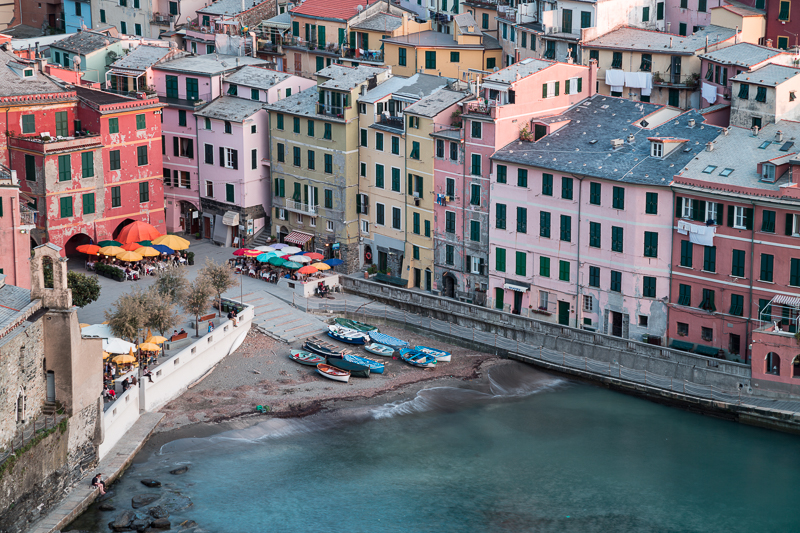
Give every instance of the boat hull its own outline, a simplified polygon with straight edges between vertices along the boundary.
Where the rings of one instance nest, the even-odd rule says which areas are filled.
[[[304,365],[317,367],[316,366],[321,363],[325,363],[325,357],[313,353],[296,350],[291,351],[290,359],[298,363]]]
[[[357,345],[361,345],[365,344],[365,339],[362,337],[348,337],[340,335],[334,332],[329,330],[327,333],[327,335],[335,340],[345,343],[350,344]]]
[[[377,361],[364,357],[354,355],[350,354],[345,354],[343,359],[352,363],[360,364],[368,367],[371,373],[378,374],[383,374],[385,366],[382,362]]]
[[[432,368],[436,366],[436,359],[432,356],[415,350],[405,349],[400,352],[402,359],[407,363],[413,366],[421,368]]]
[[[321,375],[329,379],[336,381],[345,383],[349,382],[350,377],[350,373],[346,372],[347,371],[343,372],[339,369],[332,368],[331,365],[321,363],[317,365],[317,372]]]
[[[336,318],[334,320],[336,324],[352,329],[363,332],[378,331],[377,327],[361,322],[349,319],[343,318]]]
[[[368,366],[348,361],[342,358],[328,358],[327,365],[350,372],[350,375],[354,377],[361,377],[368,378],[370,374],[370,369]]]
[[[452,355],[448,352],[424,346],[415,346],[413,350],[420,352],[433,356],[438,362],[451,362]]]
[[[342,357],[342,352],[335,351],[317,343],[311,342],[306,342],[303,347],[307,350],[316,354],[320,355],[324,357]]]
[[[376,343],[372,343],[374,344],[364,346],[364,349],[368,352],[378,356],[389,357],[393,356],[395,351],[393,348],[383,345]],[[376,348],[376,346],[379,347],[381,348]]]

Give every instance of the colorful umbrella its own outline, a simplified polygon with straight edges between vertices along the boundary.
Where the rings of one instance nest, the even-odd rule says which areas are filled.
[[[154,257],[160,255],[160,252],[152,247],[148,246],[143,246],[138,248],[134,251],[144,257]]]
[[[103,240],[105,241],[100,241],[98,244],[101,248],[111,246],[117,246],[117,247],[121,246],[121,243],[117,241],[113,240]]]
[[[146,343],[161,344],[167,341],[168,339],[161,336],[152,336],[145,340]]]
[[[100,249],[98,253],[108,256],[116,256],[121,253],[125,252],[125,250],[118,246],[107,246]]]
[[[153,244],[164,245],[175,250],[184,250],[188,248],[190,244],[188,240],[182,238],[175,235],[164,235],[154,239],[151,239]]]
[[[304,274],[312,274],[317,272],[318,270],[317,268],[311,265],[306,265],[299,269],[298,270],[299,273]]]
[[[139,241],[140,246],[145,247],[147,247],[152,246],[152,242],[148,240],[142,240],[144,241]]]
[[[256,260],[260,262],[266,262],[272,257],[277,257],[277,255],[273,252],[268,252],[266,253],[262,253],[256,257]]]
[[[337,266],[343,264],[342,260],[337,258],[334,258],[323,261],[323,262],[333,267],[333,266]]]
[[[282,266],[285,268],[294,269],[298,269],[302,267],[302,264],[296,262],[290,261],[286,261]]]
[[[161,234],[156,228],[147,222],[139,221],[135,221],[122,229],[117,238],[123,243],[135,243],[141,240],[150,240],[158,238]]]
[[[81,329],[86,328],[84,327],[89,327],[90,325],[91,324],[84,323],[80,323],[79,325]]]
[[[313,260],[320,260],[324,259],[324,255],[314,252],[307,252],[302,255],[304,255],[312,259]]]
[[[111,354],[108,352],[104,351],[102,352],[103,356],[102,355],[103,360],[107,359]]]
[[[271,245],[270,245],[273,249],[278,250],[288,247],[289,245],[282,243],[276,243]]]
[[[301,253],[303,251],[299,248],[294,246],[290,246],[282,249],[282,253],[290,254],[292,255]]]
[[[323,262],[317,262],[319,263],[314,263],[310,266],[313,266],[319,270],[323,271],[331,269],[331,266]]]
[[[127,251],[134,251],[142,246],[139,243],[135,242],[132,243],[130,243],[122,245],[121,248],[122,248]]]
[[[141,261],[143,258],[143,256],[135,252],[129,251],[124,251],[121,253],[116,255],[116,258],[122,261],[131,262]]]
[[[267,263],[276,266],[283,266],[286,262],[286,260],[279,257],[272,257],[268,259]]]
[[[152,248],[160,252],[161,253],[165,253],[169,255],[171,255],[175,253],[175,251],[169,247],[165,245],[153,244]]]
[[[144,342],[146,343],[139,344],[138,347],[140,350],[147,351],[160,351],[160,347],[156,344],[148,342]]]
[[[247,252],[258,252],[258,256],[261,252],[257,250],[253,250],[245,248],[241,248],[236,250],[233,253],[233,255],[238,257],[247,255]]]
[[[81,253],[92,255],[97,255],[100,249],[100,246],[92,244],[87,244],[76,247],[76,250]]]
[[[302,255],[293,255],[288,258],[289,262],[290,261],[301,263],[309,263],[313,260],[312,259],[306,256]]]
[[[112,362],[116,364],[128,364],[136,362],[136,358],[128,354],[122,354],[124,355],[119,355],[113,358]]]
[[[255,247],[255,249],[264,252],[271,252],[275,249],[269,246],[263,245],[261,246]]]

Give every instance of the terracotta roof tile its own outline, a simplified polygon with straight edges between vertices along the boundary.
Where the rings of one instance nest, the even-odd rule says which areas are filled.
[[[335,1],[325,0],[307,0],[299,6],[292,9],[291,14],[300,16],[307,15],[317,17],[347,20],[359,14],[358,7],[366,8],[369,4],[368,0],[339,0]]]

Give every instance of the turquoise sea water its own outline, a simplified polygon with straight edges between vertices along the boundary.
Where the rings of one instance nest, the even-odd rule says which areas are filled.
[[[161,454],[133,467],[115,488],[117,509],[123,509],[133,494],[175,490],[191,498],[195,505],[172,516],[173,525],[190,518],[208,531],[219,532],[610,532],[800,531],[800,460],[800,438],[684,412],[587,385],[571,383],[514,363],[492,370],[490,386],[468,389],[441,388],[427,389],[409,401],[373,409],[353,409],[302,420],[279,420],[205,439],[183,439],[163,446]],[[109,532],[107,524],[116,513],[100,513],[93,508],[71,526],[76,529]],[[161,489],[146,489],[138,481],[152,477],[169,484]],[[173,477],[166,472],[180,464],[190,465],[189,473]]]

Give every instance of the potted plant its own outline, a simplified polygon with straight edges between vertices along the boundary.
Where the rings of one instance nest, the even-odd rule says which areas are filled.
[[[525,124],[525,125],[520,131],[519,135],[519,139],[522,141],[532,142],[534,139],[534,137],[529,128],[528,124]]]
[[[199,231],[195,233],[196,240],[200,240],[201,238],[201,234]]]

